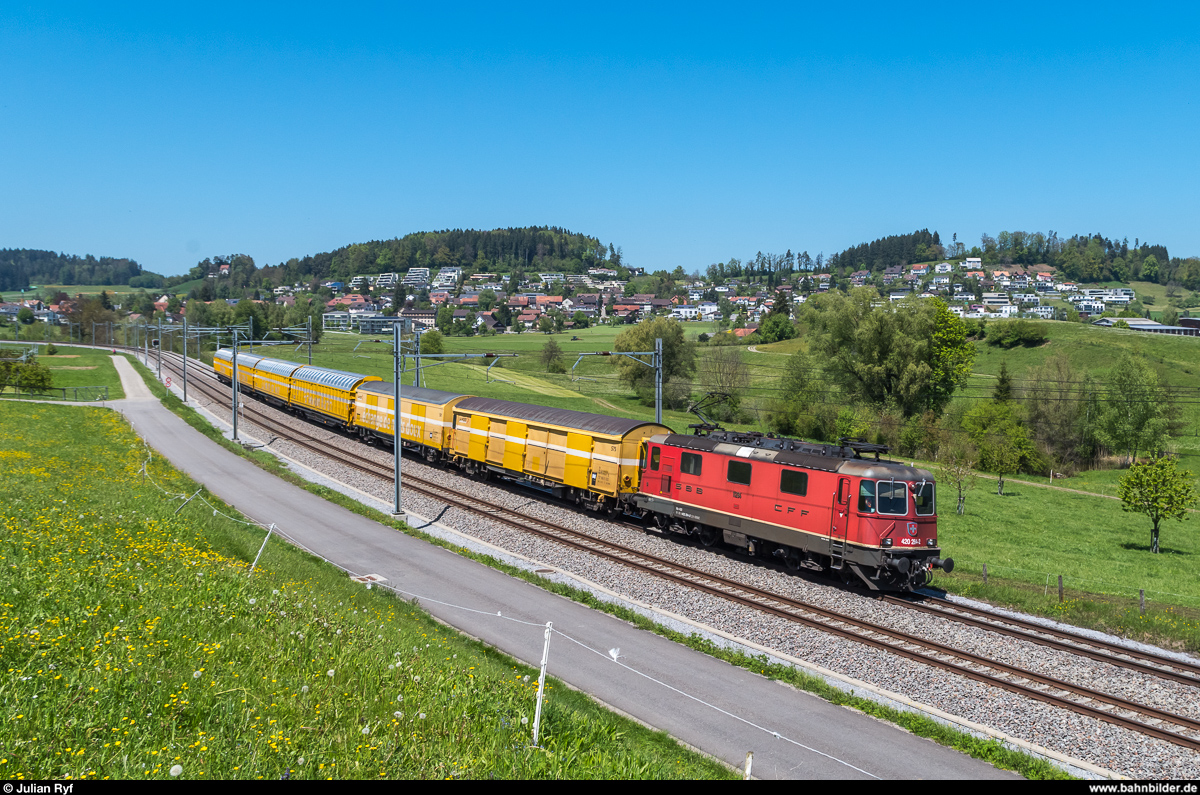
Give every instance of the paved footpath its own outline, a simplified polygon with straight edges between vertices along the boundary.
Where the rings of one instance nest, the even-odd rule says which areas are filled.
[[[127,399],[108,404],[122,411],[142,438],[171,463],[243,513],[264,524],[274,523],[286,536],[355,574],[380,574],[391,585],[420,597],[420,605],[440,620],[524,662],[537,665],[542,655],[545,622],[587,647],[557,635],[553,637],[548,674],[635,718],[735,767],[743,766],[747,752],[754,751],[753,775],[762,778],[815,779],[1017,778],[1011,774],[882,722],[709,657],[473,561],[363,518],[279,479],[217,445],[161,406],[123,355],[115,358]],[[619,649],[619,662],[608,657],[609,649]]]

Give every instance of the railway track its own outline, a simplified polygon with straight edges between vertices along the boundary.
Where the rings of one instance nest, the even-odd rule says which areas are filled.
[[[808,627],[935,667],[995,687],[1188,748],[1200,751],[1200,721],[1005,663],[689,567],[505,508],[481,497],[465,495],[449,487],[410,473],[405,476],[405,489],[523,533],[530,533],[685,587]],[[929,597],[920,602],[888,596],[881,599],[948,620],[1200,689],[1200,667],[1071,633]],[[390,483],[393,477],[392,468],[338,448],[265,414],[243,398],[241,418],[309,451]],[[211,370],[202,370],[192,363],[188,373],[202,372],[202,378],[189,377],[189,386],[221,404],[228,396]],[[164,354],[163,367],[179,374],[181,357]]]

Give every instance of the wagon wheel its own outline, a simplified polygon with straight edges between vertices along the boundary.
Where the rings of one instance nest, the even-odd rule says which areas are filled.
[[[709,526],[701,525],[699,531],[699,538],[703,547],[710,547],[716,544],[720,537],[720,532],[715,528]]]

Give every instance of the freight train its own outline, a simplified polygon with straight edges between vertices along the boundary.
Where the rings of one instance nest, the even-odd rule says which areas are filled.
[[[937,543],[936,486],[931,472],[879,458],[885,447],[848,441],[838,445],[816,444],[764,434],[709,430],[686,436],[656,423],[492,399],[418,387],[402,389],[400,411],[401,445],[432,463],[450,464],[479,479],[502,478],[533,487],[592,510],[639,520],[648,531],[696,538],[702,546],[728,545],[753,556],[781,560],[788,568],[830,571],[873,590],[911,590],[927,583],[934,569],[953,570],[953,559],[943,558]],[[395,386],[376,377],[238,353],[237,372],[239,390],[369,442],[394,444]],[[233,381],[233,353],[226,349],[214,354],[214,368],[224,384]]]

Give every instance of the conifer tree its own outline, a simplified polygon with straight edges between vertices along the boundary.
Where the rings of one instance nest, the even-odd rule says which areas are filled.
[[[1001,367],[996,386],[993,395],[994,400],[1002,402],[1012,400],[1012,390],[1011,379],[1008,373],[1006,365],[1006,361],[1002,360]]]

